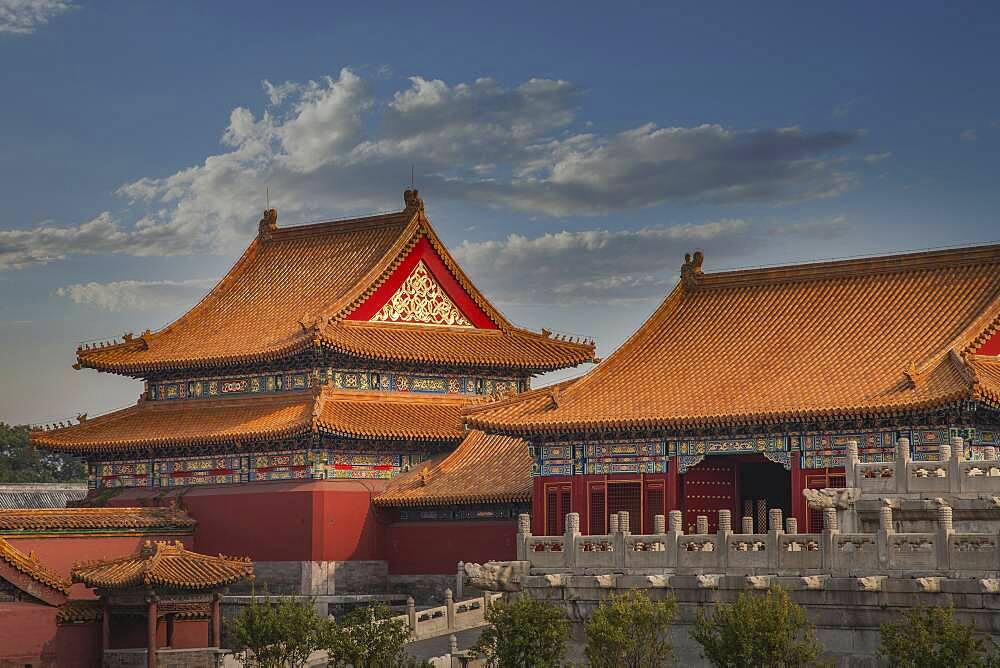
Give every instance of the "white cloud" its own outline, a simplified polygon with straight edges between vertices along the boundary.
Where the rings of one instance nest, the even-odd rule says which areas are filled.
[[[870,164],[875,164],[883,161],[892,157],[893,154],[890,152],[884,152],[878,153],[868,154],[864,156],[863,161]]]
[[[103,214],[108,235],[96,238],[86,233],[85,225],[0,232],[0,268],[15,268],[59,259],[71,253],[177,254],[234,250],[254,233],[266,187],[283,221],[299,221],[398,207],[400,190],[408,183],[411,164],[417,167],[418,185],[429,199],[449,199],[554,216],[595,215],[678,200],[776,203],[837,195],[853,182],[834,153],[857,140],[858,133],[828,132],[809,133],[797,128],[742,130],[707,124],[693,127],[661,127],[652,123],[614,134],[578,130],[579,88],[566,80],[532,79],[511,88],[487,78],[456,84],[416,76],[386,99],[377,98],[365,80],[346,68],[338,76],[307,82],[263,83],[264,111],[258,115],[243,106],[233,109],[221,140],[224,150],[166,177],[143,176],[116,189],[133,223],[119,222],[126,214]]]
[[[74,8],[74,3],[68,0],[0,0],[0,33],[31,34],[41,27],[47,24],[49,20]]]
[[[829,239],[843,235],[851,228],[843,215],[831,218],[766,228],[743,219],[724,219],[710,222],[652,226],[634,230],[611,231],[600,229],[551,233],[532,238],[513,233],[505,239],[479,242],[465,241],[455,249],[456,256],[478,284],[489,294],[506,303],[534,304],[599,303],[620,302],[662,297],[676,281],[684,254],[696,248],[704,250],[715,267],[724,264],[723,260],[741,257],[749,248],[766,244],[768,235],[780,234],[811,239]]]
[[[57,289],[54,294],[70,299],[77,304],[89,304],[108,311],[135,310],[148,310],[189,306],[196,302],[216,281],[212,279],[196,279],[183,281],[144,281],[130,280],[105,283],[91,282],[68,285]]]
[[[960,133],[959,137],[961,141],[966,142],[974,142],[978,140],[978,135],[976,129],[968,129]]]

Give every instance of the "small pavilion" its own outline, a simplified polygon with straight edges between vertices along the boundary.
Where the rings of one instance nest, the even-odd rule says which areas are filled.
[[[135,554],[110,560],[88,562],[75,565],[72,571],[72,579],[95,589],[102,602],[102,646],[104,653],[112,649],[112,634],[126,643],[137,636],[134,619],[146,619],[146,663],[149,668],[156,667],[161,624],[164,631],[164,647],[175,648],[175,623],[182,619],[208,619],[207,648],[219,648],[221,632],[221,595],[225,588],[243,578],[253,579],[252,565],[249,559],[206,555],[190,551],[180,542],[147,541]]]

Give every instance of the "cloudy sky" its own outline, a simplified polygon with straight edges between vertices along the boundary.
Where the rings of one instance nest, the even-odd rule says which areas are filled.
[[[991,3],[839,3],[817,10],[790,3],[733,3],[695,10],[691,4],[480,3],[326,5],[280,9],[268,3],[116,3],[85,0],[0,0],[0,191],[6,212],[0,224],[0,420],[14,423],[62,420],[84,410],[92,415],[134,402],[140,388],[133,381],[70,368],[77,342],[163,326],[196,301],[224,273],[255,232],[268,188],[281,226],[400,208],[412,166],[433,224],[480,286],[514,322],[596,337],[605,356],[642,322],[674,283],[685,251],[704,249],[706,271],[1000,240],[998,159],[1000,149],[1000,10]]]

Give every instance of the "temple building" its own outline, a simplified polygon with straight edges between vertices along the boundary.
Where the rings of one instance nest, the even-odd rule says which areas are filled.
[[[191,548],[199,552],[247,555],[253,560],[258,579],[281,591],[315,594],[379,589],[392,574],[454,573],[457,560],[499,558],[514,552],[515,516],[531,502],[527,446],[516,437],[486,437],[463,427],[462,412],[468,406],[528,390],[533,375],[594,360],[594,343],[515,327],[476,289],[432,229],[417,191],[409,189],[401,212],[279,229],[275,210],[265,211],[257,236],[225,277],[196,306],[164,329],[77,350],[78,366],[145,380],[144,390],[134,406],[97,417],[79,416],[79,423],[32,433],[36,445],[86,458],[90,490],[85,504],[132,506],[161,505],[172,499],[198,522]],[[496,481],[496,490],[475,482],[477,478]]]
[[[991,453],[1000,435],[1000,245],[759,269],[703,273],[701,252],[686,258],[678,284],[653,314],[621,348],[582,378],[467,410],[467,426],[492,434],[525,439],[533,464],[533,534],[562,535],[566,513],[579,513],[582,533],[605,534],[611,513],[628,510],[634,533],[652,534],[654,516],[681,509],[684,532],[694,533],[697,515],[708,516],[713,533],[720,510],[755,519],[755,527],[766,527],[767,509],[781,509],[806,531],[820,531],[820,518],[804,506],[803,488],[845,487],[843,467],[847,442],[858,440],[862,462],[891,461],[897,439],[908,438],[915,458],[930,459],[953,435],[964,438],[964,458],[979,459]]]

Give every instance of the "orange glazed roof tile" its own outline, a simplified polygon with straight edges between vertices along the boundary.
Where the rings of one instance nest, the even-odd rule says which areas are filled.
[[[428,461],[418,470],[412,470],[393,479],[386,490],[372,501],[375,505],[394,507],[527,501],[531,498],[531,459],[526,442],[518,438],[500,435],[488,435],[478,431],[469,433],[456,450]]]
[[[93,508],[75,508],[20,509],[0,510],[0,534],[14,535],[28,533],[93,531],[193,530],[197,522],[180,508],[164,507],[141,508],[137,507]]]
[[[472,428],[513,434],[634,428],[675,428],[737,425],[840,416],[885,415],[940,406],[963,399],[998,395],[997,361],[971,354],[1000,325],[1000,245],[763,269],[701,274],[700,255],[685,264],[681,281],[644,325],[607,360],[568,387],[539,389],[509,400],[467,410],[466,423]]]
[[[244,578],[253,578],[252,564],[249,559],[207,555],[190,551],[179,542],[147,541],[135,554],[110,560],[85,562],[75,565],[71,573],[73,582],[79,582],[91,587],[107,589],[121,589],[146,585],[161,586],[192,590],[209,590],[226,586]]]
[[[47,569],[33,552],[26,554],[16,548],[0,536],[0,561],[4,562],[23,574],[48,587],[64,594],[68,591],[71,583],[57,575]]]
[[[270,396],[215,399],[141,401],[135,406],[86,420],[73,426],[32,433],[32,440],[38,446],[78,454],[111,451],[124,451],[192,444],[240,444],[257,440],[273,440],[308,433],[323,432],[352,438],[430,440],[459,440],[463,434],[461,411],[471,400],[464,396],[357,392],[324,388],[318,391],[289,392]]]
[[[266,212],[259,235],[218,285],[191,310],[163,330],[134,337],[112,346],[77,349],[78,365],[105,371],[140,376],[160,370],[248,363],[287,356],[322,344],[352,355],[404,361],[416,359],[433,363],[511,366],[544,371],[593,360],[593,343],[571,342],[533,333],[510,324],[474,286],[438,238],[424,214],[422,204],[414,191],[402,212],[334,222],[278,229],[274,210]],[[409,325],[409,335],[393,327],[372,326],[358,332],[340,322],[380,286],[421,238],[426,237],[448,271],[500,330],[485,338],[469,327],[461,332],[435,326]],[[391,342],[393,349],[380,347],[378,342]]]

